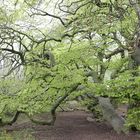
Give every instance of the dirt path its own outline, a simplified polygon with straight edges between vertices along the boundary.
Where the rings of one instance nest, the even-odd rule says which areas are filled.
[[[32,135],[34,135],[36,139],[37,140],[140,140],[140,138],[139,138],[134,135],[127,135],[121,134],[119,135],[114,132],[111,127],[108,126],[102,123],[92,122],[87,121],[86,117],[90,116],[90,114],[80,111],[76,112],[63,112],[59,113],[55,124],[54,126],[47,126],[35,125],[31,123],[27,122],[25,122],[22,124],[14,124],[13,126],[9,127],[8,128],[9,131],[18,131],[20,130],[29,128],[33,130],[32,133]],[[45,118],[45,114],[41,116],[44,118]]]

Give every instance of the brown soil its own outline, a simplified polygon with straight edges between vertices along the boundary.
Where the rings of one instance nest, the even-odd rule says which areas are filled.
[[[112,130],[112,128],[104,123],[94,122],[96,121],[91,122],[87,121],[87,117],[91,116],[91,114],[81,111],[77,111],[73,112],[64,112],[58,113],[57,119],[55,125],[53,126],[44,126],[32,124],[31,122],[25,122],[20,124],[16,123],[12,126],[10,126],[6,127],[7,130],[11,132],[14,131],[19,131],[25,129],[32,129],[32,135],[35,136],[36,140],[140,140],[140,138],[137,137],[133,134],[126,135],[124,134],[118,134]],[[46,114],[44,114],[43,113],[42,118],[46,118]]]

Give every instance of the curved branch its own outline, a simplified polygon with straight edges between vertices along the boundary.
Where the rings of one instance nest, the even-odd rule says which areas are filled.
[[[61,22],[64,27],[65,25],[65,24],[61,17],[54,15],[40,9],[34,8],[32,8],[38,12],[42,12],[40,13],[34,13],[30,16],[36,15],[45,16],[49,16],[53,18],[57,19]]]
[[[0,121],[0,125],[2,126],[7,125],[12,125],[15,121],[16,123],[16,121],[21,113],[26,114],[27,116],[33,123],[41,125],[53,125],[56,119],[56,110],[60,105],[70,94],[71,93],[77,89],[80,84],[81,83],[76,83],[78,84],[75,84],[67,91],[65,95],[58,99],[54,105],[52,107],[50,112],[51,114],[51,119],[46,121],[40,120],[38,120],[29,115],[27,112],[19,111],[17,111],[12,119],[12,120],[4,122],[1,117]]]
[[[119,53],[123,53],[124,51],[124,49],[120,48],[115,49],[112,53],[111,53],[107,55],[105,55],[105,58],[108,59],[115,55]]]
[[[13,49],[4,48],[0,48],[0,50],[5,51],[6,51],[10,52],[14,54],[18,54],[19,55],[23,65],[25,61],[24,58],[24,57],[22,53]]]
[[[81,83],[76,83],[78,84],[73,85],[70,89],[65,95],[58,99],[51,109],[51,119],[48,121],[40,121],[33,118],[28,115],[28,116],[32,122],[37,123],[35,124],[48,125],[53,125],[56,119],[56,110],[60,105],[70,94],[71,93],[77,89],[80,84]]]
[[[20,114],[21,113],[23,112],[17,111],[13,117],[12,120],[8,121],[6,121],[4,122],[1,117],[0,122],[0,126],[11,125],[16,122],[16,121],[18,118]]]

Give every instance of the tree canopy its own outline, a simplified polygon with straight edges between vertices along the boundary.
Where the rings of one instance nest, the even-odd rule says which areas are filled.
[[[86,100],[88,99],[93,100],[97,99],[105,118],[109,121],[110,117],[105,117],[106,111],[107,109],[103,107],[105,102],[111,106],[111,110],[113,110],[111,101],[117,101],[117,104],[126,104],[129,106],[125,120],[125,124],[129,129],[133,126],[140,131],[140,108],[139,110],[140,102],[140,85],[139,87],[140,79],[139,75],[140,55],[140,4],[138,0],[52,0],[29,0],[4,0],[0,2],[0,73],[1,76],[0,83],[0,111],[1,125],[7,124],[11,124],[16,121],[18,114],[23,113],[27,114],[32,121],[36,123],[47,124],[53,124],[56,118],[56,109],[62,104],[69,100],[75,99],[81,96]],[[32,119],[32,115],[42,112],[51,112],[52,118],[44,122]],[[8,120],[4,120],[4,117],[9,110],[14,116]],[[115,115],[120,119],[121,119],[116,113]]]

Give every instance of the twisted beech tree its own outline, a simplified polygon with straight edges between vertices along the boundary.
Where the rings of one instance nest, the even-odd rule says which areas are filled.
[[[97,99],[103,113],[104,118],[108,121],[117,132],[124,131],[124,119],[117,114],[110,100],[117,99],[119,103],[125,103],[130,106],[126,119],[128,127],[134,126],[138,129],[140,129],[139,108],[139,75],[140,53],[139,43],[140,35],[139,31],[140,25],[140,6],[138,0],[63,0],[51,1],[33,0],[29,1],[25,0],[2,0],[0,10],[1,10],[0,21],[0,54],[2,77],[6,80],[14,76],[19,77],[22,73],[22,75],[18,80],[24,82],[23,86],[20,86],[20,90],[16,90],[13,94],[7,94],[2,89],[0,94],[1,102],[0,112],[1,114],[1,125],[10,124],[14,123],[20,113],[25,113],[33,122],[45,125],[49,125],[53,124],[56,118],[56,110],[66,99],[84,95],[85,98]],[[35,113],[51,111],[51,119],[47,121],[36,120],[32,117]],[[8,109],[12,112],[16,112],[10,120],[4,120],[4,116]]]

